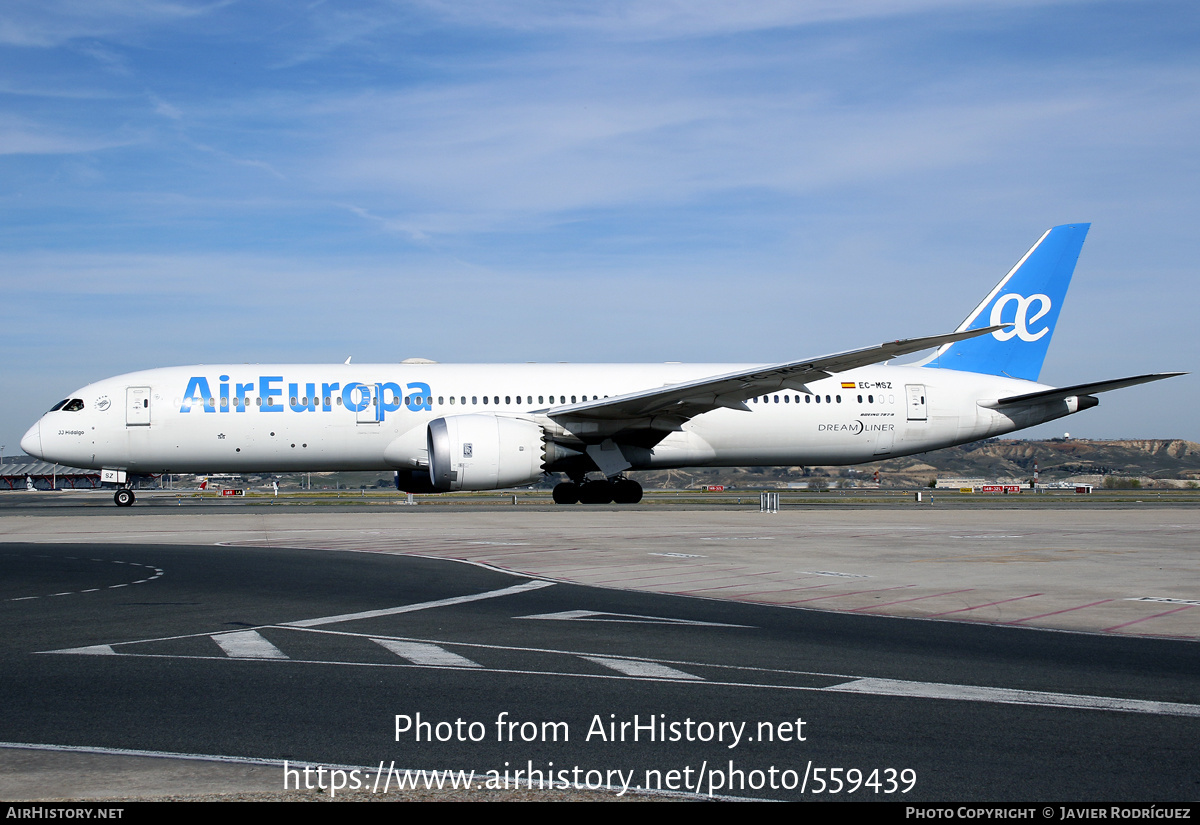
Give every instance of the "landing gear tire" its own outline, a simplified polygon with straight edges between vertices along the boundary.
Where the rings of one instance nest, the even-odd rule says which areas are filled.
[[[638,482],[628,479],[618,479],[612,483],[612,502],[620,504],[635,504],[640,502],[643,496],[643,491],[641,486]]]
[[[580,500],[579,489],[579,485],[573,482],[564,482],[555,486],[552,492],[553,501],[557,504],[577,504]]]
[[[573,482],[564,482],[555,486],[552,493],[555,504],[606,504],[610,503],[627,504],[636,504],[642,499],[643,493],[641,485],[629,479],[617,479],[612,481],[606,480],[585,481],[581,483]]]
[[[122,507],[127,507],[132,506],[135,501],[135,495],[133,490],[123,488],[116,491],[114,495],[114,501],[117,506]]]
[[[613,484],[606,480],[601,481],[589,481],[580,486],[579,493],[580,502],[586,504],[607,504],[613,502]]]

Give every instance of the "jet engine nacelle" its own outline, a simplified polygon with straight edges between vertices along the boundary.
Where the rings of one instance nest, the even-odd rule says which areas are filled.
[[[469,414],[437,418],[430,422],[427,431],[431,482],[440,491],[469,491],[497,489],[534,483],[542,477],[545,458],[544,434],[540,426],[530,421],[484,414]]]

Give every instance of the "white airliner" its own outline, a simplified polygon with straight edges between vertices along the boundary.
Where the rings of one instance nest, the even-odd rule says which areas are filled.
[[[20,444],[29,455],[68,465],[102,470],[102,481],[116,485],[115,502],[129,507],[135,477],[163,473],[231,473],[393,469],[399,490],[424,493],[498,489],[533,484],[550,472],[564,472],[570,480],[553,488],[556,503],[637,503],[642,487],[624,474],[632,470],[749,465],[848,465],[916,453],[991,437],[1059,418],[1098,405],[1095,394],[1181,374],[1155,374],[1056,388],[1036,383],[1089,223],[1049,229],[953,333],[886,343],[865,349],[769,365],[657,364],[444,365],[419,360],[392,364],[187,366],[130,373],[86,386],[54,406],[26,433]],[[934,354],[916,366],[887,366],[892,358],[936,347]]]

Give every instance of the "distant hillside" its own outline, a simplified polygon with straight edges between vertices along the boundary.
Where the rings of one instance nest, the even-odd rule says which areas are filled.
[[[916,455],[852,467],[743,468],[645,473],[636,474],[645,486],[683,487],[710,484],[739,486],[780,485],[816,478],[825,479],[830,486],[870,480],[877,469],[883,486],[920,486],[937,477],[960,477],[1023,481],[1033,477],[1034,461],[1038,463],[1043,483],[1087,476],[1092,483],[1100,483],[1104,477],[1133,477],[1145,479],[1169,479],[1200,482],[1200,444],[1182,440],[1120,440],[1110,441],[1053,439],[1045,441],[993,439]]]
[[[993,439],[885,462],[880,466],[886,471],[900,472],[915,470],[920,464],[921,470],[934,469],[943,474],[994,477],[1032,477],[1035,460],[1044,481],[1083,475],[1114,475],[1167,479],[1200,479],[1200,444],[1181,440],[1133,440],[1103,441],[1055,439],[1044,441]]]

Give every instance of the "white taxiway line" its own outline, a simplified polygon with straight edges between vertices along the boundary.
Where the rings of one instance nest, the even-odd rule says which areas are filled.
[[[629,676],[645,678],[696,681],[705,681],[700,677],[663,665],[654,662],[625,659],[615,659],[603,657],[585,656],[583,658],[594,663]]]
[[[618,622],[663,625],[673,625],[742,628],[749,628],[753,626],[639,615],[586,610],[569,610],[560,612],[514,617],[521,619],[573,621]]]
[[[210,636],[230,658],[274,659],[286,659],[290,658],[274,645],[254,630],[248,630]]]
[[[989,687],[916,682],[875,678],[862,678],[844,684],[823,688],[824,691],[971,701],[993,703],[1108,710],[1179,716],[1200,717],[1200,705],[1124,698],[1081,695]]]
[[[480,664],[433,644],[400,641],[391,639],[371,638],[374,642],[408,661],[418,665],[453,667],[480,668]]]
[[[549,586],[553,586],[556,582],[540,581],[535,580],[494,591],[390,608],[302,620],[284,623],[278,626],[287,627],[314,627],[362,619],[394,615],[512,595]]]

